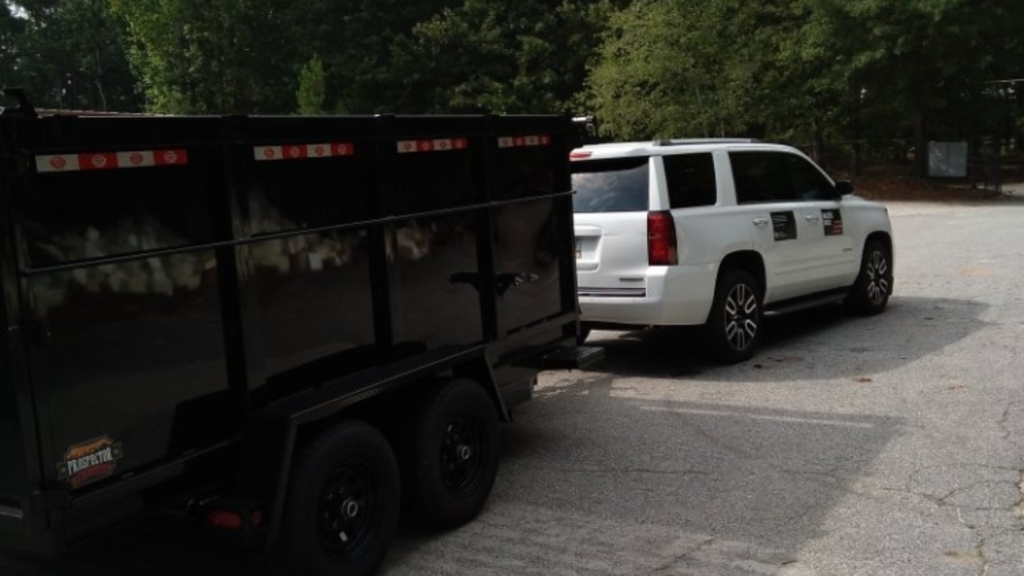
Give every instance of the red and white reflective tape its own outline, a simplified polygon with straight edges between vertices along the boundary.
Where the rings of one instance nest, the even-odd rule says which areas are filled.
[[[406,153],[461,150],[468,148],[468,140],[465,138],[448,138],[444,139],[428,139],[397,141],[397,150],[399,154]]]
[[[549,135],[526,135],[524,136],[507,136],[498,138],[498,148],[505,148],[530,147],[543,146],[551,146],[552,140]]]
[[[323,143],[319,144],[300,144],[277,146],[254,146],[254,157],[256,161],[270,161],[312,159],[348,156],[355,155],[355,149],[352,143]]]
[[[188,154],[186,150],[174,150],[136,151],[70,154],[54,155],[41,155],[35,157],[37,172],[44,173],[121,169],[188,165]]]

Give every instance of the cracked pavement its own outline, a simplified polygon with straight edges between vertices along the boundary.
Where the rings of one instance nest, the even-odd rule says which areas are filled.
[[[1024,376],[1024,201],[1009,197],[982,204],[890,203],[896,236],[896,293],[886,314],[870,318],[850,318],[834,307],[771,320],[761,351],[749,362],[727,367],[707,363],[696,350],[699,336],[689,331],[595,332],[590,341],[607,347],[608,359],[588,372],[545,372],[533,400],[517,410],[515,423],[502,427],[503,458],[494,492],[478,520],[445,534],[423,532],[408,520],[379,573],[386,576],[437,575],[776,575],[785,576],[948,575],[1019,576],[1024,573]],[[204,536],[152,518],[97,539],[69,559],[47,562],[0,556],[0,574],[7,576],[115,576],[146,573],[195,576],[262,572],[261,562]]]

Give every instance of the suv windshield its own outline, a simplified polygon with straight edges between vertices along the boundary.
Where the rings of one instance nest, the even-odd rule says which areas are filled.
[[[574,211],[578,213],[648,211],[648,157],[632,157],[619,159],[607,160],[578,161],[571,164],[572,184],[575,191],[574,200]]]

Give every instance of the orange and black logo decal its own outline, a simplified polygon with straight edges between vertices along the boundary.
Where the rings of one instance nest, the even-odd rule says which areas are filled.
[[[75,445],[70,447],[65,454],[63,462],[58,463],[59,478],[69,484],[72,489],[76,489],[96,481],[113,476],[118,462],[123,456],[121,444],[113,441],[110,437],[105,436],[90,441]]]

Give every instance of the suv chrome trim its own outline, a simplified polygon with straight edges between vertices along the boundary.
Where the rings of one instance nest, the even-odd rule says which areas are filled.
[[[646,297],[646,288],[595,288],[579,287],[577,291],[579,297],[637,297],[641,298]]]

